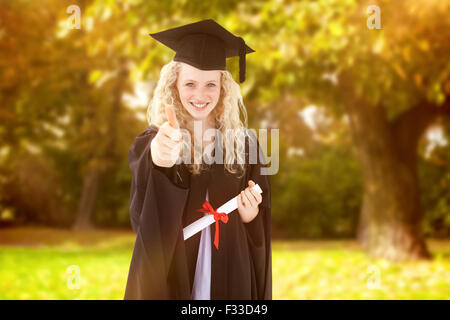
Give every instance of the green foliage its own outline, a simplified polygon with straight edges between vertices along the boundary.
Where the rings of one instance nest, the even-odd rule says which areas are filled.
[[[450,233],[450,187],[450,173],[448,168],[439,167],[422,160],[419,167],[422,194],[421,195],[422,205],[424,209],[425,221],[425,234],[430,236],[441,237],[447,237]]]
[[[361,201],[362,189],[359,167],[351,153],[332,147],[322,147],[310,156],[288,158],[283,161],[283,171],[287,173],[273,183],[274,210],[272,219],[273,223],[286,230],[288,236],[293,236],[313,238],[326,237],[348,237],[354,235]]]

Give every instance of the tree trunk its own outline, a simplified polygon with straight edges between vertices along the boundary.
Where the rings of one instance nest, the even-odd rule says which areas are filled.
[[[406,115],[391,125],[386,118],[385,112],[382,106],[375,106],[371,105],[361,97],[356,97],[351,76],[347,73],[342,73],[340,80],[340,85],[348,113],[351,133],[354,139],[363,174],[364,186],[362,207],[357,235],[358,241],[370,256],[392,260],[412,260],[430,258],[430,254],[427,248],[422,230],[423,215],[420,202],[420,196],[416,165],[416,149],[420,131],[417,124],[407,119],[411,118],[411,114]],[[408,135],[405,129],[409,129],[412,134]],[[427,126],[424,121],[422,131]],[[407,123],[409,128],[403,125]]]
[[[108,134],[103,138],[106,139],[105,150],[102,150],[100,158],[96,165],[91,166],[84,179],[82,196],[80,203],[76,221],[73,227],[74,230],[92,229],[91,219],[94,211],[96,197],[101,186],[102,177],[113,168],[114,158],[114,151],[117,140],[117,135],[119,131],[118,124],[119,113],[122,105],[122,93],[125,91],[126,83],[128,77],[130,65],[124,57],[121,61],[121,67],[118,72],[117,81],[113,91],[113,102],[110,110],[107,124]],[[97,138],[101,138],[97,134]],[[100,167],[98,163],[102,164]]]
[[[91,219],[95,206],[95,201],[98,193],[100,176],[98,169],[93,168],[84,177],[82,197],[81,198],[76,221],[73,227],[74,230],[86,230],[92,228]]]

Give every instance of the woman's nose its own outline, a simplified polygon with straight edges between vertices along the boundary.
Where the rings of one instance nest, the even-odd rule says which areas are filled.
[[[194,98],[198,100],[203,100],[208,98],[208,95],[205,89],[196,89],[193,95]]]

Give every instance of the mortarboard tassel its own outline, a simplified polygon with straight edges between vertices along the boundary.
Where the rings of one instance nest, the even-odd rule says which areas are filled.
[[[245,81],[246,65],[246,48],[245,41],[240,37],[238,37],[240,43],[239,50],[239,79],[240,83],[244,82]]]

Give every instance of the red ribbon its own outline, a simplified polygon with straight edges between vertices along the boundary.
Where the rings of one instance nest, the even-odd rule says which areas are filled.
[[[228,216],[226,213],[220,212],[220,213],[214,210],[210,203],[206,200],[205,201],[202,206],[203,207],[202,209],[198,209],[197,211],[206,213],[211,214],[214,216],[214,220],[216,221],[216,225],[215,238],[214,243],[217,250],[219,247],[219,220],[220,220],[225,223],[229,222],[228,221]]]

